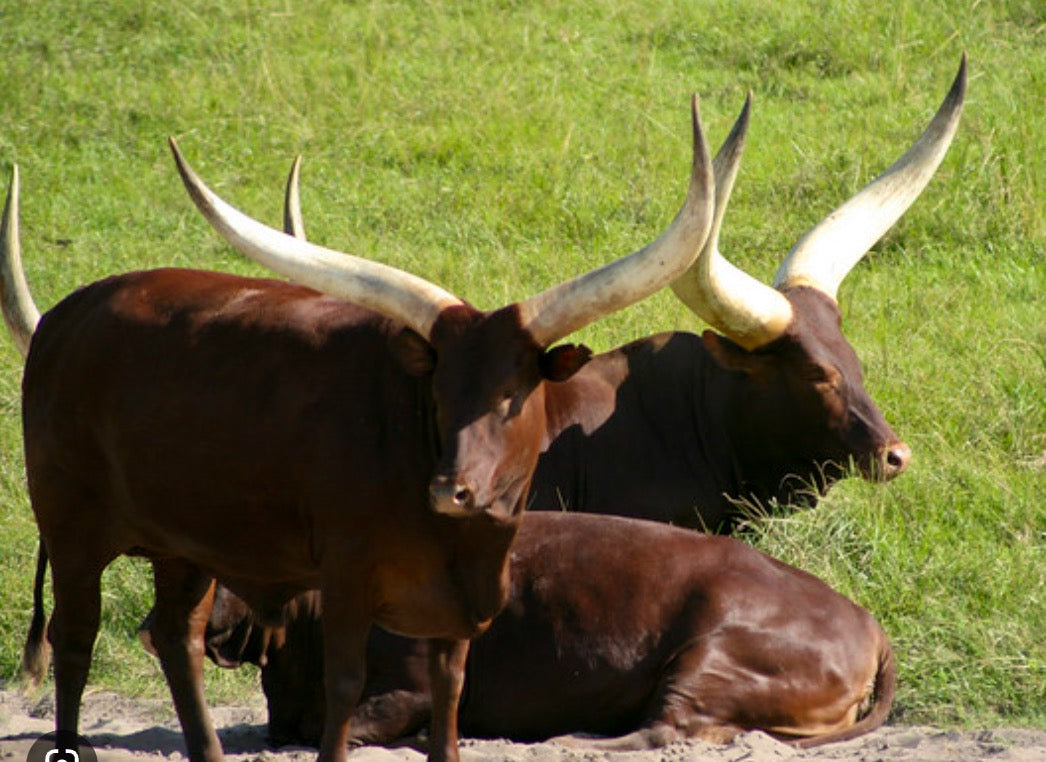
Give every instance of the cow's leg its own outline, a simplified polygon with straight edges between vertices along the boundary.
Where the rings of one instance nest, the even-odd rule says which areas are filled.
[[[26,457],[30,496],[40,535],[51,569],[54,604],[46,635],[52,646],[55,685],[56,731],[60,734],[77,734],[81,699],[87,681],[100,620],[102,572],[120,552],[106,524],[104,505],[92,498],[93,490],[85,489],[65,472],[39,457],[42,451],[27,444]]]
[[[603,738],[578,735],[565,735],[552,738],[552,743],[577,749],[588,749],[606,751],[640,751],[656,749],[686,737],[673,725],[658,721],[646,725],[633,732],[617,737]]]
[[[100,589],[101,574],[107,562],[100,562],[95,559],[84,560],[74,549],[64,552],[65,548],[52,546],[49,550],[51,560],[54,607],[48,630],[48,637],[52,644],[55,683],[56,729],[58,733],[77,734],[81,697],[86,684],[99,625],[101,600]]]
[[[366,647],[371,618],[355,591],[343,589],[350,583],[344,579],[347,575],[343,570],[341,575],[323,586],[324,608],[322,622],[324,665],[324,683],[326,703],[323,733],[317,762],[345,762],[349,737],[349,722],[364,688]]]
[[[470,642],[466,640],[452,640],[430,639],[429,644],[429,665],[432,700],[432,711],[429,758],[431,762],[458,762],[458,712],[464,681],[465,668]]]
[[[726,743],[744,729],[726,719],[739,703],[743,706],[746,696],[744,682],[730,679],[731,674],[744,674],[740,669],[731,670],[732,662],[727,637],[711,636],[699,639],[677,653],[663,669],[662,675],[643,712],[647,720],[634,731],[618,737],[596,738],[565,736],[554,739],[558,744],[607,751],[638,751],[658,748],[679,740],[697,739],[712,743]]]
[[[222,750],[207,709],[203,685],[204,634],[214,596],[214,580],[195,566],[180,560],[161,560],[153,563],[156,604],[150,629],[152,640],[168,683],[183,732],[190,759],[196,762],[216,762],[222,759]]]
[[[698,718],[693,718],[686,728],[681,728],[673,723],[660,720],[652,721],[632,732],[621,736],[605,738],[575,735],[558,736],[550,740],[554,743],[572,748],[616,752],[653,750],[684,739],[696,739],[718,744],[727,743],[744,730],[740,727],[718,724],[712,721],[701,722]]]
[[[735,662],[733,653],[740,635],[735,628],[697,639],[679,651],[665,667],[659,684],[646,710],[648,722],[635,733],[616,740],[646,743],[645,749],[680,739],[697,739],[712,743],[727,743],[744,729],[732,720],[742,715],[750,699],[745,681],[731,679],[730,675],[745,674],[746,670]]]
[[[386,745],[405,737],[417,734],[430,722],[432,701],[428,692],[411,688],[387,691],[365,698],[358,706],[352,718],[350,729],[350,746],[370,744]]]

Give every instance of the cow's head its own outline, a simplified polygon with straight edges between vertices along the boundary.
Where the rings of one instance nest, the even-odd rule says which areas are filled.
[[[725,260],[718,250],[719,231],[743,147],[749,104],[713,163],[716,176],[716,207],[712,230],[701,254],[685,275],[673,284],[673,290],[691,309],[720,333],[706,330],[702,340],[717,364],[734,373],[735,405],[726,411],[734,436],[745,440],[735,448],[738,458],[754,457],[763,461],[742,464],[747,470],[792,468],[795,476],[823,490],[854,462],[866,479],[888,480],[905,471],[911,457],[910,448],[897,437],[862,385],[860,363],[842,332],[836,292],[846,274],[919,196],[942,160],[958,126],[965,92],[966,64],[965,54],[954,84],[931,123],[914,145],[879,177],[800,238],[779,269],[773,288],[763,285]]]
[[[714,179],[710,157],[701,131],[696,98],[692,102],[693,159],[687,198],[668,229],[656,241],[624,258],[519,302],[490,312],[481,311],[428,281],[397,269],[314,245],[301,236],[277,231],[247,217],[221,200],[198,178],[170,141],[181,175],[194,201],[211,223],[237,250],[276,272],[328,294],[356,303],[402,323],[404,327],[392,344],[395,355],[410,374],[431,377],[436,463],[429,487],[433,511],[458,518],[481,515],[513,524],[517,521],[538,456],[545,428],[544,383],[566,380],[588,361],[589,350],[575,345],[552,346],[556,341],[605,315],[640,300],[671,282],[688,268],[702,248],[710,230],[714,201]],[[284,225],[295,225],[293,212],[287,213]]]

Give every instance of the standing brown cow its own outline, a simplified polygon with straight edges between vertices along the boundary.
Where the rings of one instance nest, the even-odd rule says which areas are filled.
[[[599,740],[559,739],[568,743],[612,749],[643,749],[690,737],[723,742],[741,730],[761,729],[804,747],[847,739],[876,728],[887,716],[895,689],[895,662],[885,634],[870,614],[811,575],[777,561],[740,541],[639,520],[580,514],[536,512],[526,514],[511,551],[509,601],[488,630],[470,648],[459,721],[464,735],[531,741],[580,732],[612,737]],[[298,596],[287,609],[282,627],[266,627],[237,597],[220,592],[206,636],[208,655],[221,666],[258,663],[268,704],[271,742],[316,744],[322,730],[322,597],[316,591]],[[368,678],[352,724],[352,742],[382,744],[415,733],[425,726],[431,710],[425,643],[375,629],[368,643]]]
[[[417,276],[306,243],[263,226],[229,207],[200,182],[172,145],[186,187],[209,220],[237,249],[307,286],[204,272],[169,269],[116,275],[73,292],[37,323],[20,271],[17,237],[17,173],[13,177],[3,222],[5,314],[21,346],[29,347],[22,388],[25,455],[31,501],[52,573],[55,604],[47,634],[54,648],[57,732],[75,733],[99,620],[101,572],[119,554],[142,555],[153,562],[156,594],[154,638],[192,760],[219,760],[223,754],[205,706],[201,680],[202,642],[217,579],[259,612],[277,612],[296,594],[315,587],[325,595],[325,719],[320,760],[344,760],[349,720],[363,685],[366,636],[373,622],[404,634],[432,638],[433,759],[457,759],[456,710],[468,640],[486,627],[506,600],[508,548],[516,532],[545,429],[545,394],[550,383],[565,380],[589,359],[584,347],[549,345],[590,322],[652,293],[687,269],[710,231],[715,182],[694,99],[693,110],[694,157],[687,200],[667,231],[650,246],[594,272],[494,312],[483,312]],[[44,643],[36,626],[26,647],[32,664]]]

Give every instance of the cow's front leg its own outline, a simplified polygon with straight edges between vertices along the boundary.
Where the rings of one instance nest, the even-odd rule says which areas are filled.
[[[350,732],[350,719],[358,703],[363,690],[366,673],[365,667],[366,645],[370,624],[370,616],[361,609],[354,597],[341,595],[329,587],[324,587],[324,608],[322,623],[324,663],[324,683],[326,706],[318,762],[345,762]]]
[[[179,560],[164,560],[153,562],[156,599],[153,620],[150,625],[151,638],[168,682],[182,729],[189,757],[194,762],[216,762],[222,759],[222,750],[207,709],[203,687],[202,668],[204,653],[204,635],[214,597],[214,580],[195,566]]]
[[[429,665],[432,699],[432,711],[429,758],[430,762],[458,762],[458,711],[463,687],[466,662],[470,644],[470,640],[454,640],[430,639],[429,644]]]

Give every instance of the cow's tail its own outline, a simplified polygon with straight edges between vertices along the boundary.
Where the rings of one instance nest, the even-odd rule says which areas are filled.
[[[823,744],[850,740],[872,731],[881,726],[886,720],[895,696],[897,679],[895,657],[888,638],[880,628],[879,662],[870,699],[872,703],[868,711],[853,725],[844,729],[794,741],[792,745],[801,748],[807,748]]]
[[[40,685],[46,675],[50,659],[50,648],[45,637],[46,621],[44,610],[43,589],[48,561],[46,548],[41,538],[38,545],[37,563],[33,593],[33,613],[23,653],[22,664],[22,672],[30,686]]]
[[[7,197],[0,220],[0,308],[12,338],[23,358],[27,356],[32,337],[40,320],[40,314],[29,291],[22,264],[19,230],[19,172],[16,164],[12,169]],[[43,587],[48,559],[42,537],[38,543],[38,554],[34,588],[34,612],[23,654],[22,671],[32,684],[39,684],[46,674],[50,656],[49,647],[45,639],[45,617],[43,607]]]

